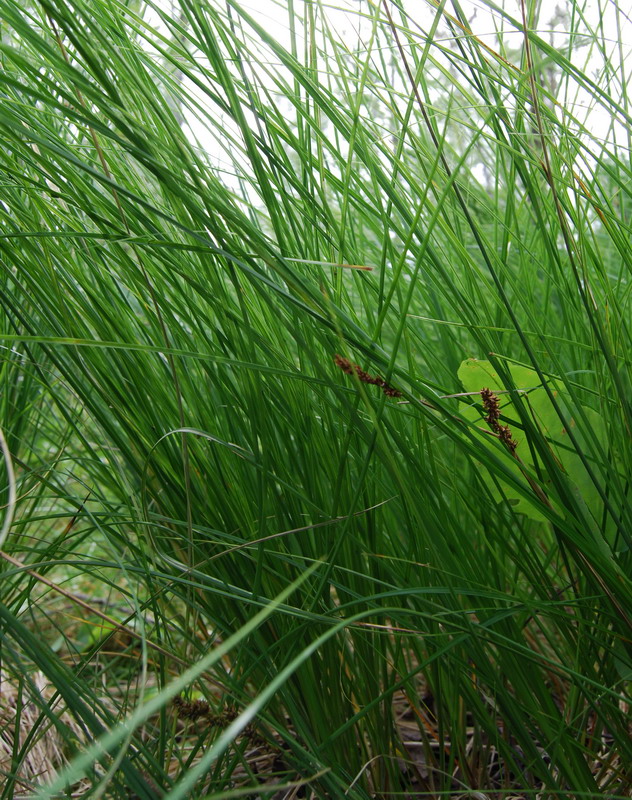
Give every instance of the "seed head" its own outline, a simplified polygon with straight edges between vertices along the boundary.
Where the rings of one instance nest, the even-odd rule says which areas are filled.
[[[494,432],[512,454],[515,453],[518,443],[512,438],[512,434],[508,425],[500,425],[499,420],[501,415],[500,410],[500,405],[498,397],[493,391],[488,388],[483,388],[480,392],[484,408],[487,413],[485,420]]]
[[[387,397],[401,397],[403,393],[388,384],[384,379],[379,376],[373,376],[363,370],[359,365],[352,363],[347,359],[337,354],[334,357],[334,361],[339,368],[347,375],[357,375],[360,381],[364,383],[379,386]]]

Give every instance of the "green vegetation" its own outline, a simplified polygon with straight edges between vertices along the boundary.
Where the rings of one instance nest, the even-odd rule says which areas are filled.
[[[503,6],[484,0],[475,12],[447,3],[354,2],[352,11],[291,0],[273,7],[282,26],[236,1],[0,0],[0,349],[2,462],[0,557],[0,797],[215,798],[579,798],[631,796],[632,530],[631,152],[625,15],[616,2],[594,11],[577,0],[551,15],[533,0]]]

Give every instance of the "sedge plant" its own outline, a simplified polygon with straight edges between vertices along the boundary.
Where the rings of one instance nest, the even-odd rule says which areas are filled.
[[[632,678],[630,216],[632,186],[625,8],[572,1],[552,14],[541,3],[350,2],[348,6],[290,0],[256,8],[231,0],[0,0],[0,297],[0,418],[4,447],[0,609],[0,727],[8,748],[0,759],[0,797],[279,798],[495,797],[619,798],[631,790],[630,682]],[[54,738],[50,770],[29,769],[28,754]]]

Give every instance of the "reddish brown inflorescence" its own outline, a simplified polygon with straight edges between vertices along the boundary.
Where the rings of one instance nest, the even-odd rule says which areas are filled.
[[[484,408],[487,413],[485,420],[493,431],[505,445],[512,454],[515,453],[518,443],[512,438],[512,434],[509,426],[499,424],[500,412],[500,406],[498,397],[493,391],[484,387],[481,391],[481,396]]]
[[[348,359],[336,354],[334,357],[334,361],[339,368],[348,375],[356,375],[361,382],[374,385],[379,386],[387,397],[401,397],[403,393],[389,385],[386,381],[379,376],[373,376],[361,369],[359,365],[351,363]]]

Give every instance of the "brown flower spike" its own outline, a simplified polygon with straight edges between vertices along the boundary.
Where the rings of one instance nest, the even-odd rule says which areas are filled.
[[[224,726],[230,723],[239,715],[235,709],[227,707],[218,713],[214,712],[206,701],[198,700],[188,701],[181,697],[177,697],[171,702],[176,711],[177,716],[181,719],[186,719],[195,721],[201,718],[206,718],[210,724]]]
[[[339,368],[347,375],[356,375],[361,382],[379,386],[387,397],[401,397],[403,393],[389,385],[386,381],[379,376],[372,376],[363,370],[359,365],[350,363],[352,362],[336,353],[334,357],[334,361]]]
[[[172,704],[179,719],[195,722],[203,718],[211,726],[224,728],[237,718],[239,711],[229,706],[216,713],[206,701],[200,700],[188,701],[181,697],[173,698]],[[243,733],[254,747],[268,747],[267,741],[256,731],[256,722],[250,722],[245,728]]]
[[[509,426],[499,424],[500,412],[499,398],[488,388],[483,388],[480,393],[483,402],[483,406],[487,414],[485,420],[492,430],[505,445],[510,452],[514,455],[518,444],[513,438]]]

